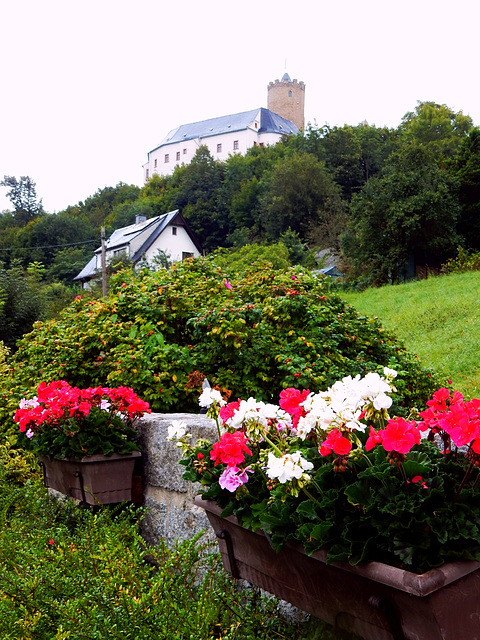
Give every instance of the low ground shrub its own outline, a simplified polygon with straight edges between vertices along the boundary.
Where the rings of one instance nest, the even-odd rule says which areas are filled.
[[[2,640],[101,640],[108,638],[139,640],[164,638],[170,640],[259,640],[281,639],[298,640],[311,637],[308,624],[290,624],[279,616],[276,600],[268,600],[255,589],[237,592],[234,581],[221,570],[219,556],[211,546],[197,537],[170,550],[162,544],[156,547],[147,547],[138,531],[140,513],[129,508],[83,510],[70,501],[60,501],[49,496],[43,488],[31,480],[22,487],[8,483],[4,477],[0,479],[0,625]],[[326,628],[314,626],[324,640],[339,637]]]
[[[480,271],[480,252],[470,252],[459,247],[457,252],[457,256],[451,259],[444,264],[442,266],[441,270],[443,274],[458,273],[463,273],[469,271]]]

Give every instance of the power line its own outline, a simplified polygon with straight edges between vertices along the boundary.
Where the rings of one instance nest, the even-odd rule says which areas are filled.
[[[17,251],[26,250],[30,251],[34,249],[53,248],[66,247],[71,246],[75,246],[84,244],[93,243],[99,244],[99,240],[95,239],[91,240],[83,241],[80,242],[63,244],[53,245],[34,246],[26,247],[18,247],[0,248],[0,251]]]

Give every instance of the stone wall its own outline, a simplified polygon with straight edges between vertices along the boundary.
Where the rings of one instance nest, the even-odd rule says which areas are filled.
[[[214,421],[202,414],[157,414],[153,413],[143,417],[139,424],[142,448],[144,505],[147,509],[147,514],[143,523],[142,534],[149,543],[156,544],[162,537],[171,548],[176,540],[187,540],[203,529],[207,529],[209,535],[213,540],[214,536],[203,509],[193,506],[193,500],[197,489],[195,485],[182,479],[183,468],[179,463],[181,452],[174,442],[169,441],[167,429],[173,420],[181,420],[185,422],[194,442],[200,438],[213,441],[217,433]]]

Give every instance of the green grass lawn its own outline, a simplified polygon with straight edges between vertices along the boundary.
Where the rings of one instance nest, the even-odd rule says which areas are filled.
[[[340,292],[342,297],[364,315],[377,316],[385,328],[393,331],[404,343],[408,350],[418,355],[423,365],[433,369],[453,382],[454,387],[470,398],[480,396],[480,271],[460,274],[453,274],[400,285],[388,286],[357,293],[351,292]]]

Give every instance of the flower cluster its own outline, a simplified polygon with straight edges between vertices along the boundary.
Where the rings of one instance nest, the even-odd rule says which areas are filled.
[[[465,401],[459,393],[440,388],[422,413],[413,408],[409,416],[390,416],[396,371],[388,368],[361,376],[343,378],[328,389],[317,393],[290,388],[281,392],[278,406],[251,398],[227,403],[218,391],[206,389],[199,402],[217,423],[218,441],[190,443],[186,429],[172,426],[168,432],[183,450],[186,479],[200,483],[202,497],[218,502],[225,515],[235,514],[241,523],[270,532],[273,545],[280,546],[290,539],[297,539],[310,551],[321,548],[334,549],[334,559],[368,558],[373,549],[384,557],[418,569],[442,563],[449,555],[480,558],[480,500],[477,486],[480,474],[472,486],[465,484],[473,468],[480,465],[480,400]],[[458,447],[465,447],[466,457],[456,455]],[[458,517],[463,524],[460,536]]]
[[[32,446],[39,454],[54,457],[74,457],[104,453],[125,453],[139,448],[133,441],[136,434],[132,427],[135,419],[150,411],[149,404],[138,397],[132,389],[124,387],[113,388],[95,387],[80,389],[73,387],[63,380],[48,383],[42,382],[37,389],[37,394],[33,398],[21,400],[13,419],[19,424],[19,429],[30,439]]]

